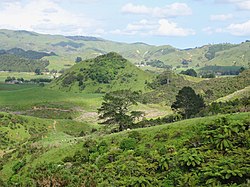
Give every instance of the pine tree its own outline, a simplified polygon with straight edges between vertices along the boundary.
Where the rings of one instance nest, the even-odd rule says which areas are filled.
[[[196,114],[205,106],[203,98],[200,95],[196,94],[194,90],[190,87],[183,87],[179,92],[177,96],[176,97],[176,101],[172,104],[171,108],[177,111],[177,113],[180,113],[183,117],[187,118],[186,119],[191,117],[191,116]]]

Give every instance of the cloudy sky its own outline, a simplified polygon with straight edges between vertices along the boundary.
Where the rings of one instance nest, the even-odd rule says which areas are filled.
[[[129,43],[134,42],[143,42],[156,45],[165,45],[169,44],[176,47],[181,48],[195,47],[211,43],[220,43],[224,42],[237,43],[250,39],[250,0],[147,0],[50,0],[0,0],[0,29],[26,30],[49,34],[78,35],[98,36],[106,39]]]

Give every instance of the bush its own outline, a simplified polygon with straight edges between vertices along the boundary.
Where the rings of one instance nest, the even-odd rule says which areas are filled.
[[[130,138],[125,138],[127,139],[123,139],[120,144],[120,148],[123,150],[131,150],[135,149],[137,141],[136,143],[136,139]]]
[[[131,131],[128,136],[130,138],[137,140],[138,143],[141,139],[141,134],[137,131]]]

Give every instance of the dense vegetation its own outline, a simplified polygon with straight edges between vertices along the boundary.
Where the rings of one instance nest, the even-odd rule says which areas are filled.
[[[193,69],[188,69],[184,71],[181,71],[180,74],[182,74],[190,76],[197,77],[197,72]]]
[[[146,62],[146,66],[147,65],[154,67],[166,69],[170,69],[173,67],[169,65],[168,65],[163,62],[159,60],[153,60]]]
[[[47,66],[49,65],[49,61],[47,60],[37,60],[29,59],[21,57],[11,54],[2,54],[4,55],[0,55],[0,70],[2,71],[6,71],[25,72],[33,72],[37,69],[39,69],[43,71],[45,71]]]
[[[230,94],[238,90],[242,89],[246,87],[250,84],[250,70],[245,70],[238,76],[233,77],[229,77],[215,78],[207,80],[203,80],[198,82],[194,82],[187,79],[181,76],[170,71],[163,72],[163,73],[157,76],[155,80],[148,84],[154,91],[144,94],[144,102],[161,102],[165,100],[169,105],[174,101],[175,97],[180,89],[182,89],[183,85],[188,85],[194,89],[197,93],[201,94],[206,102],[210,102],[215,100],[219,98]]]
[[[203,67],[199,69],[199,73],[202,75],[211,74],[215,74],[215,73],[219,75],[237,75],[243,71],[244,71],[244,68],[240,66],[205,66],[207,67]]]
[[[249,143],[249,113],[245,114],[219,117],[216,118],[198,119],[189,120],[168,125],[159,126],[148,129],[135,130],[98,138],[88,138],[72,146],[70,152],[65,152],[54,161],[45,160],[37,163],[34,167],[30,168],[31,164],[36,162],[36,158],[45,154],[52,148],[49,149],[38,144],[28,144],[17,150],[14,158],[5,156],[3,162],[10,163],[12,159],[17,159],[12,166],[11,176],[7,182],[8,185],[33,186],[117,186],[213,186],[226,186],[230,185],[239,186],[248,186],[250,162]],[[68,150],[67,147],[61,147],[58,151]]]
[[[11,84],[0,83],[0,187],[18,186],[22,187],[45,186],[71,187],[76,186],[191,186],[216,186],[247,187],[250,183],[250,99],[249,95],[250,73],[246,65],[249,60],[249,42],[236,45],[226,44],[210,45],[192,49],[179,50],[169,46],[152,46],[142,43],[126,44],[113,42],[93,37],[40,35],[36,33],[25,31],[14,31],[0,30],[0,39],[4,50],[0,51],[0,56],[12,56],[17,59],[11,66],[21,68],[19,62],[34,61],[27,66],[35,73],[14,73],[2,72],[1,80]],[[44,56],[53,62],[48,66],[35,66]],[[50,83],[49,75],[40,75],[46,68],[50,68],[50,75],[56,78]],[[227,70],[231,74],[240,74],[236,76],[213,78],[214,74],[228,74]],[[61,71],[62,75],[56,79],[60,68],[67,68],[73,64],[72,68]],[[131,63],[148,65],[138,68]],[[57,55],[53,53],[44,53],[35,51],[55,51]],[[196,71],[208,79],[197,77]],[[128,60],[117,53],[109,51],[117,51],[125,56]],[[183,72],[179,75],[174,71]],[[42,87],[35,83],[41,83]]]
[[[56,55],[56,54],[52,52],[48,53],[44,52],[39,52],[30,50],[26,51],[20,48],[11,48],[13,49],[5,50],[0,50],[0,55],[5,54],[11,54],[16,55],[16,56],[25,58],[30,59],[40,59],[47,56],[52,56]]]

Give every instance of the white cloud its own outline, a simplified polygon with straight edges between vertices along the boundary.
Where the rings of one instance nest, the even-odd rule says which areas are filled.
[[[202,31],[210,35],[214,33],[214,29],[210,27],[206,27],[202,29]]]
[[[187,29],[179,27],[175,22],[172,22],[166,19],[161,19],[157,22],[149,21],[144,19],[140,21],[135,23],[131,23],[127,25],[127,27],[123,30],[117,29],[113,31],[111,31],[112,34],[125,35],[135,35],[137,34],[147,36],[184,36],[193,35],[195,34],[194,30],[190,29]]]
[[[225,29],[233,35],[240,36],[250,36],[250,20],[247,21],[243,23],[234,24],[236,23],[234,23],[230,25]]]
[[[37,0],[35,1],[29,1],[23,5],[19,2],[5,2],[4,6],[0,12],[0,27],[8,29],[15,29],[19,30],[20,29],[40,32],[44,33],[57,34],[85,34],[87,29],[94,27],[95,21],[87,18],[83,15],[75,14],[68,11],[62,8],[56,3],[54,1],[46,0]]]
[[[236,6],[239,10],[250,10],[250,0],[216,0],[216,2],[221,3],[232,4]]]
[[[150,15],[156,17],[170,17],[185,16],[193,14],[191,9],[187,4],[183,3],[175,3],[167,5],[164,7],[148,7],[144,5],[135,5],[131,3],[128,3],[122,7],[122,12],[124,13],[135,14]]]
[[[215,33],[221,33],[225,31],[221,28],[214,28],[210,27],[206,27],[202,29],[202,31],[210,35],[214,34]]]
[[[184,36],[193,35],[195,34],[194,30],[190,29],[185,29],[177,26],[179,25],[175,24],[177,23],[171,22],[165,19],[161,19],[160,21],[159,19],[159,25],[160,25],[158,29],[158,33],[159,35],[168,36]]]
[[[210,16],[210,20],[215,21],[225,21],[234,17],[233,16],[232,14],[219,14],[217,15],[212,15]]]

